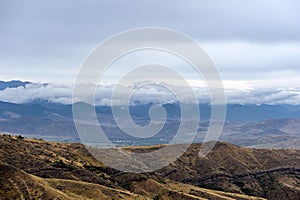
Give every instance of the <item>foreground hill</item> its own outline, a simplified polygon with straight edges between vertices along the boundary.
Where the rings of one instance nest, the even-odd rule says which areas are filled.
[[[288,150],[247,149],[225,143],[217,143],[213,151],[205,158],[201,159],[197,156],[201,144],[192,144],[188,151],[177,161],[156,172],[143,174],[134,174],[121,172],[107,167],[92,157],[82,144],[74,143],[57,143],[6,135],[0,135],[0,199],[121,199],[259,199],[248,195],[263,197],[270,199],[297,199],[300,195],[300,151]],[[140,152],[152,150],[161,146],[155,147],[137,147],[127,148],[127,150]]]

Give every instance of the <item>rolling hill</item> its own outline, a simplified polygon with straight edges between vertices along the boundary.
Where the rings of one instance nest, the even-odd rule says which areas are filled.
[[[0,193],[1,199],[36,199],[40,198],[45,199],[75,199],[194,199],[257,199],[261,198],[276,199],[297,199],[300,194],[300,169],[300,151],[281,149],[276,150],[244,148],[219,141],[213,150],[205,159],[197,156],[201,144],[192,144],[188,150],[180,159],[166,167],[155,172],[139,174],[125,173],[108,167],[92,157],[83,145],[78,143],[58,143],[7,135],[0,135],[0,182],[1,188]],[[127,151],[146,152],[162,146],[149,147],[126,147]]]

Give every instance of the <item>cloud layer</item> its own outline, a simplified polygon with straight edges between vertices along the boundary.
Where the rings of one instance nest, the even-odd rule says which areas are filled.
[[[272,80],[279,77],[296,79],[300,74],[299,48],[300,44],[300,23],[299,0],[268,0],[264,1],[256,0],[246,1],[230,0],[226,1],[218,0],[207,1],[199,0],[193,0],[186,2],[168,0],[164,1],[140,1],[136,0],[130,1],[115,0],[105,1],[75,1],[67,0],[63,2],[55,0],[17,2],[4,0],[0,2],[0,24],[1,28],[0,39],[0,61],[1,79],[7,80],[16,79],[46,82],[74,82],[80,65],[89,53],[96,45],[115,34],[129,29],[143,27],[163,27],[173,29],[184,33],[196,40],[207,49],[208,53],[215,61],[220,70],[223,77],[229,80],[255,80],[263,77]]]
[[[90,94],[85,91],[89,91],[89,88],[94,88],[94,85],[88,84],[84,84],[80,86],[82,89],[82,95],[81,99],[72,99],[73,89],[74,89],[72,85],[43,84],[37,83],[31,83],[33,84],[28,84],[24,87],[12,88],[8,88],[0,91],[0,101],[16,103],[27,103],[39,100],[49,101],[49,102],[65,104],[71,104],[72,102],[85,101]],[[227,103],[232,104],[285,104],[300,105],[300,87],[296,88],[242,88],[238,89],[230,87],[226,87],[225,90],[227,98]],[[126,89],[132,89],[134,92],[130,99],[130,103],[147,103],[151,102],[156,103],[168,103],[176,101],[176,96],[163,88],[151,85],[149,85],[135,90],[136,86],[127,86]],[[116,85],[110,85],[104,86],[102,85],[97,87],[95,101],[97,105],[111,105],[111,97]],[[210,97],[206,88],[202,87],[193,87],[194,92],[200,103],[210,103]],[[173,93],[178,94],[185,94],[186,90],[183,86],[176,86]],[[114,99],[114,104],[122,104],[122,99]],[[185,98],[185,102],[189,102],[190,96],[186,95]]]

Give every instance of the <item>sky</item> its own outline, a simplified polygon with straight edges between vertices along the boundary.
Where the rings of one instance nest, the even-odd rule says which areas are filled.
[[[299,95],[300,87],[300,2],[296,0],[247,0],[243,1],[235,0],[216,0],[206,1],[202,0],[174,1],[167,0],[163,1],[143,1],[133,0],[129,1],[117,0],[104,1],[48,0],[41,1],[35,0],[22,1],[8,0],[1,0],[0,5],[0,80],[20,80],[36,82],[46,82],[56,84],[73,84],[84,60],[95,47],[106,39],[120,32],[136,28],[149,27],[158,27],[172,29],[183,33],[197,41],[214,61],[219,71],[229,95],[233,93],[263,91],[280,91],[288,94]],[[186,69],[188,67],[177,62],[173,65],[186,74],[190,83],[197,87],[201,85],[197,78],[193,78],[193,72]],[[116,70],[107,75],[107,84],[118,74]],[[122,67],[130,64],[132,60],[140,58],[132,56],[131,61],[123,63]],[[293,102],[300,104],[298,96]],[[169,61],[174,63],[176,59]],[[287,100],[291,101],[288,95]]]

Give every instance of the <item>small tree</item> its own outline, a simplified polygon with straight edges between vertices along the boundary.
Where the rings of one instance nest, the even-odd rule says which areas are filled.
[[[21,135],[19,135],[18,134],[17,139],[20,139],[21,140],[25,138]]]

